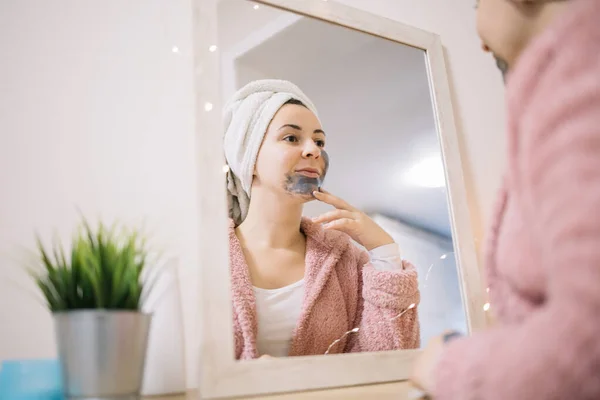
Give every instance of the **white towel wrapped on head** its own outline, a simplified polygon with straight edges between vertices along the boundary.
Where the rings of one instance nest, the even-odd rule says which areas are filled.
[[[283,80],[266,79],[250,82],[235,93],[225,106],[223,115],[225,128],[224,146],[225,156],[229,169],[227,176],[227,185],[230,217],[234,219],[235,224],[239,225],[245,218],[247,214],[250,200],[251,188],[257,156],[268,126],[276,113],[286,102],[292,99],[299,100],[311,111],[317,116],[316,108],[307,96],[293,83]]]

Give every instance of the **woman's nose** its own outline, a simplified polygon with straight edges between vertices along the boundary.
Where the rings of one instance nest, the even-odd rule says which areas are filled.
[[[320,157],[321,153],[321,149],[312,141],[309,141],[304,147],[303,152],[303,156],[307,158],[316,158]]]

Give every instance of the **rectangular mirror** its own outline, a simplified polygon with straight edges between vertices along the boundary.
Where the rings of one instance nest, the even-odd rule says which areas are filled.
[[[272,393],[400,380],[407,378],[414,355],[432,337],[450,328],[468,334],[484,325],[483,298],[473,243],[441,44],[438,36],[329,1],[317,0],[275,0],[256,2],[241,0],[197,0],[195,30],[200,167],[202,288],[200,393],[203,398]]]

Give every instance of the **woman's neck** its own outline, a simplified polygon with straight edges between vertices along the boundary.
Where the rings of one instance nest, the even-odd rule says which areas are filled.
[[[290,197],[260,189],[253,189],[252,196],[246,218],[236,229],[236,233],[241,237],[246,245],[273,248],[290,248],[304,237],[300,229],[303,208],[303,204]]]

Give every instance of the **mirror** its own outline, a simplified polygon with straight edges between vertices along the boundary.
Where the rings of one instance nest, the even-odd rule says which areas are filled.
[[[262,4],[237,0],[220,0],[217,6],[218,43],[208,50],[219,54],[221,97],[223,101],[224,152],[231,210],[228,221],[235,360],[252,360],[263,356],[282,357],[416,349],[447,329],[469,332],[454,249],[447,184],[425,50],[381,37]]]
[[[194,0],[193,22],[199,198],[199,282],[201,292],[199,314],[199,379],[202,398],[211,399],[270,394],[407,380],[415,360],[428,338],[444,329],[455,328],[468,334],[486,326],[483,293],[470,223],[457,136],[441,39],[435,34],[332,1],[314,0]],[[310,219],[337,208],[341,216],[355,220],[354,231],[339,232]],[[271,327],[271,344],[260,338]],[[264,325],[271,317],[283,324]],[[264,307],[271,301],[282,309]],[[294,98],[303,104],[285,104]],[[265,294],[257,305],[257,292]],[[228,218],[230,204],[235,220]],[[245,131],[259,132],[246,137]]]

